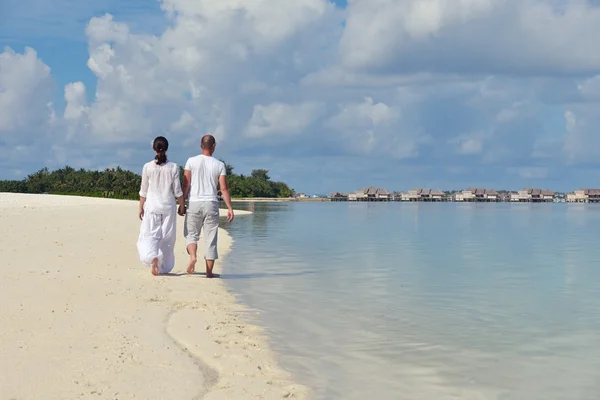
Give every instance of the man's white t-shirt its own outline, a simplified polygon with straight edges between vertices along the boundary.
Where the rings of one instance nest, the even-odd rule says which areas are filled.
[[[144,207],[148,212],[163,213],[167,213],[172,212],[176,202],[175,198],[183,195],[179,178],[179,174],[178,165],[169,161],[159,166],[155,161],[147,162],[143,167],[141,185],[139,195],[146,198]]]
[[[226,174],[225,164],[221,161],[211,156],[201,154],[194,157],[190,157],[185,164],[185,170],[191,170],[191,178],[189,194],[189,202],[208,201],[218,202],[217,188],[219,177]]]

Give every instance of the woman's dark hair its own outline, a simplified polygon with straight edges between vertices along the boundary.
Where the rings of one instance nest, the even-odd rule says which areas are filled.
[[[153,149],[158,153],[155,158],[156,161],[159,166],[167,161],[166,151],[168,150],[168,142],[166,138],[162,136],[159,136],[154,139],[153,145]]]

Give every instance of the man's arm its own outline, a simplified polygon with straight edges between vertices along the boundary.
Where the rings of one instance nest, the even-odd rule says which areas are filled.
[[[234,218],[234,214],[231,202],[231,200],[228,186],[227,185],[227,179],[225,175],[220,175],[219,178],[219,184],[222,196],[224,201],[227,206],[228,210],[228,217],[227,215],[228,222],[231,222]]]
[[[184,199],[188,199],[191,186],[191,175],[192,163],[191,158],[188,158],[185,164],[183,174],[184,176],[182,188],[183,194]]]
[[[183,186],[182,188],[183,192],[183,196],[186,200],[188,198],[189,192],[191,185],[191,170],[185,168],[184,173]]]

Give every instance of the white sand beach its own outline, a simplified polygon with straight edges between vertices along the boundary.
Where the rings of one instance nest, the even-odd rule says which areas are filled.
[[[204,278],[201,262],[197,266],[197,275],[185,274],[187,256],[182,235],[183,218],[178,216],[177,263],[172,275],[155,277],[138,260],[135,246],[140,222],[137,216],[137,202],[65,196],[0,194],[0,253],[2,278],[0,282],[0,399],[229,399],[255,399],[308,398],[308,389],[291,381],[290,375],[278,367],[276,356],[269,348],[267,340],[259,328],[245,323],[243,314],[248,311],[226,290],[222,280]],[[231,246],[231,239],[224,229],[219,229],[219,259],[214,272],[220,273],[221,264]],[[244,211],[237,211],[236,218],[243,218]]]

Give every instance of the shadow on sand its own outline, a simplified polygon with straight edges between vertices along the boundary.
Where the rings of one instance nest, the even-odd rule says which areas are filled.
[[[172,273],[162,274],[159,276],[171,277],[175,277],[186,276],[190,275],[191,276],[206,276],[206,272],[195,272],[191,274],[186,273],[188,272],[183,272],[181,273]],[[213,278],[220,278],[222,274],[213,273],[212,279]]]
[[[220,274],[214,273],[212,278],[218,278],[228,280],[234,280],[238,279],[242,280],[247,279],[270,278],[277,277],[293,277],[314,274],[318,271],[302,271],[304,272],[282,273],[258,273],[236,274]],[[159,276],[172,277],[177,277],[190,275],[197,276],[206,276],[206,272],[195,272],[189,275],[186,271],[181,273],[172,273],[162,274]]]

